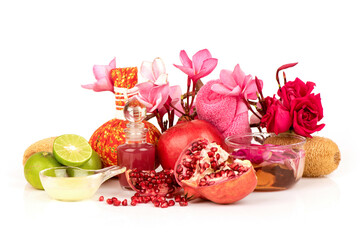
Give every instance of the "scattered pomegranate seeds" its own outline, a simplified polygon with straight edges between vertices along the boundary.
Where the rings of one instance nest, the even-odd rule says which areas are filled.
[[[186,197],[179,195],[175,195],[175,196],[167,194],[166,196],[160,196],[156,195],[152,196],[142,196],[138,193],[135,193],[131,198],[130,206],[135,206],[138,204],[143,203],[147,203],[152,202],[155,207],[167,208],[175,205],[175,201],[176,202],[181,206],[187,206],[188,204]],[[107,204],[117,206],[128,206],[128,201],[127,199],[121,200],[115,197],[111,197],[113,198],[107,198],[106,201]],[[104,201],[104,196],[100,196],[98,201]],[[167,201],[166,199],[171,199]]]

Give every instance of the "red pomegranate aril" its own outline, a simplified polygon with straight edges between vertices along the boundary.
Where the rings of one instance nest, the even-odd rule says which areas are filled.
[[[181,200],[181,195],[176,195],[175,198],[175,202],[180,202]]]
[[[136,200],[132,200],[131,203],[132,206],[136,206],[138,202]]]
[[[187,206],[188,204],[188,202],[184,201],[180,201],[179,204],[181,206]]]
[[[168,205],[170,206],[174,206],[175,205],[175,201],[173,200],[169,200]]]
[[[105,201],[110,205],[113,204],[113,200],[109,198]]]
[[[99,199],[99,201],[104,201],[104,196],[100,196]]]
[[[218,148],[216,147],[212,147],[210,150],[213,152],[217,152]]]
[[[167,201],[165,201],[161,203],[160,207],[163,208],[167,208],[169,205]]]
[[[159,207],[160,206],[160,202],[156,200],[156,201],[153,202],[153,203],[155,207]]]
[[[113,200],[113,205],[116,206],[120,206],[121,205],[121,201],[117,200],[115,200],[114,202]]]
[[[127,199],[124,199],[122,202],[123,207],[124,206],[125,206],[129,205],[127,203]]]

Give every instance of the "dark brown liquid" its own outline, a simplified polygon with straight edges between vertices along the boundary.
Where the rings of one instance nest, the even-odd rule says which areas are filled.
[[[290,169],[286,166],[282,164],[271,164],[266,166],[260,167],[254,166],[258,180],[258,182],[255,190],[258,191],[284,190],[285,189],[289,188],[291,186],[296,182],[296,178],[293,169]]]

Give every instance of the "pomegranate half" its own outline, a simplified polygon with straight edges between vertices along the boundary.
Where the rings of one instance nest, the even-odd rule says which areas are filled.
[[[161,165],[163,169],[174,169],[175,164],[184,148],[192,141],[199,138],[205,138],[212,142],[215,142],[220,145],[225,147],[224,140],[221,133],[211,124],[209,122],[202,120],[194,120],[182,122],[170,128],[163,133],[160,137],[157,146],[157,155],[159,159]]]
[[[206,139],[197,139],[189,144],[183,151],[175,165],[175,177],[178,182],[184,189],[184,191],[188,198],[195,198],[200,197],[216,203],[225,204],[233,203],[245,197],[252,192],[253,192],[257,184],[257,178],[253,167],[250,161],[234,159],[224,150],[217,144]]]

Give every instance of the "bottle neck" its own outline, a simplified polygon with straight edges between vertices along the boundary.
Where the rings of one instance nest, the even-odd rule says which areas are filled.
[[[145,128],[143,123],[128,123],[127,126],[128,127],[124,130],[125,134],[126,142],[127,144],[138,143],[146,143],[146,136],[148,129]]]

